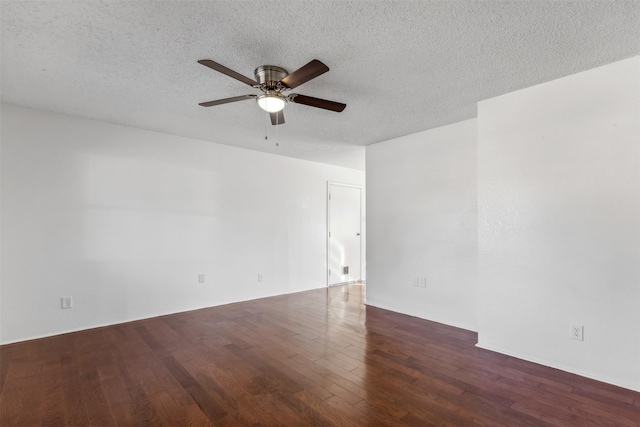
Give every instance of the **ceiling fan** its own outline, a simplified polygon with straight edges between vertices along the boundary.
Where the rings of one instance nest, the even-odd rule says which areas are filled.
[[[346,104],[326,100],[293,93],[286,95],[282,93],[299,86],[329,71],[328,67],[320,61],[315,59],[290,74],[283,68],[271,65],[265,65],[257,67],[254,72],[255,80],[251,79],[209,59],[204,59],[197,62],[212,69],[262,91],[260,95],[251,94],[200,103],[200,106],[207,107],[245,100],[250,99],[255,99],[260,107],[269,113],[272,125],[279,125],[285,122],[282,110],[288,102],[296,103],[337,112],[345,110]]]

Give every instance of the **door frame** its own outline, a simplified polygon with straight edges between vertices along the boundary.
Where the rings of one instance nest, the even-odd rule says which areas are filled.
[[[326,262],[325,266],[326,282],[327,287],[331,286],[329,283],[329,270],[330,248],[330,239],[329,235],[330,225],[330,186],[339,186],[343,187],[356,188],[360,190],[359,211],[358,215],[359,219],[360,229],[360,269],[359,267],[360,274],[359,280],[362,281],[363,275],[362,267],[363,263],[362,257],[363,235],[363,226],[362,228],[363,220],[362,212],[363,190],[362,185],[344,183],[331,181],[327,181],[326,192],[326,208],[327,220],[325,233],[326,237]]]

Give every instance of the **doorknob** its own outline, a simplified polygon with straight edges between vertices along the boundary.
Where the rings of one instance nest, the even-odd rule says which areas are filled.
[[[358,236],[360,236],[360,233],[355,234]]]

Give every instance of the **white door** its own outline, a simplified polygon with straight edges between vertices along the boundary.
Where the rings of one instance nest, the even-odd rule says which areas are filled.
[[[328,184],[328,285],[352,282],[361,280],[361,188],[353,186],[334,184]]]

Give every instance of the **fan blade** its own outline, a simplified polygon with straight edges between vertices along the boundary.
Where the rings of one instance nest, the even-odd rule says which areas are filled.
[[[272,125],[277,125],[284,124],[285,122],[283,112],[282,110],[278,112],[268,113],[270,114],[271,122]]]
[[[330,70],[327,66],[318,60],[315,59],[287,76],[280,82],[285,86],[291,89],[301,85]]]
[[[242,82],[248,85],[253,87],[259,85],[255,80],[251,79],[240,74],[226,67],[211,60],[206,59],[204,60],[200,60],[197,62],[226,75]]]
[[[333,111],[338,112],[342,112],[346,108],[346,104],[321,99],[307,96],[303,95],[293,94],[289,96],[289,100],[295,103],[301,104],[324,109]]]
[[[207,107],[219,105],[229,103],[240,101],[248,99],[256,98],[256,95],[244,95],[240,96],[222,99],[207,102],[199,103],[200,106]]]

